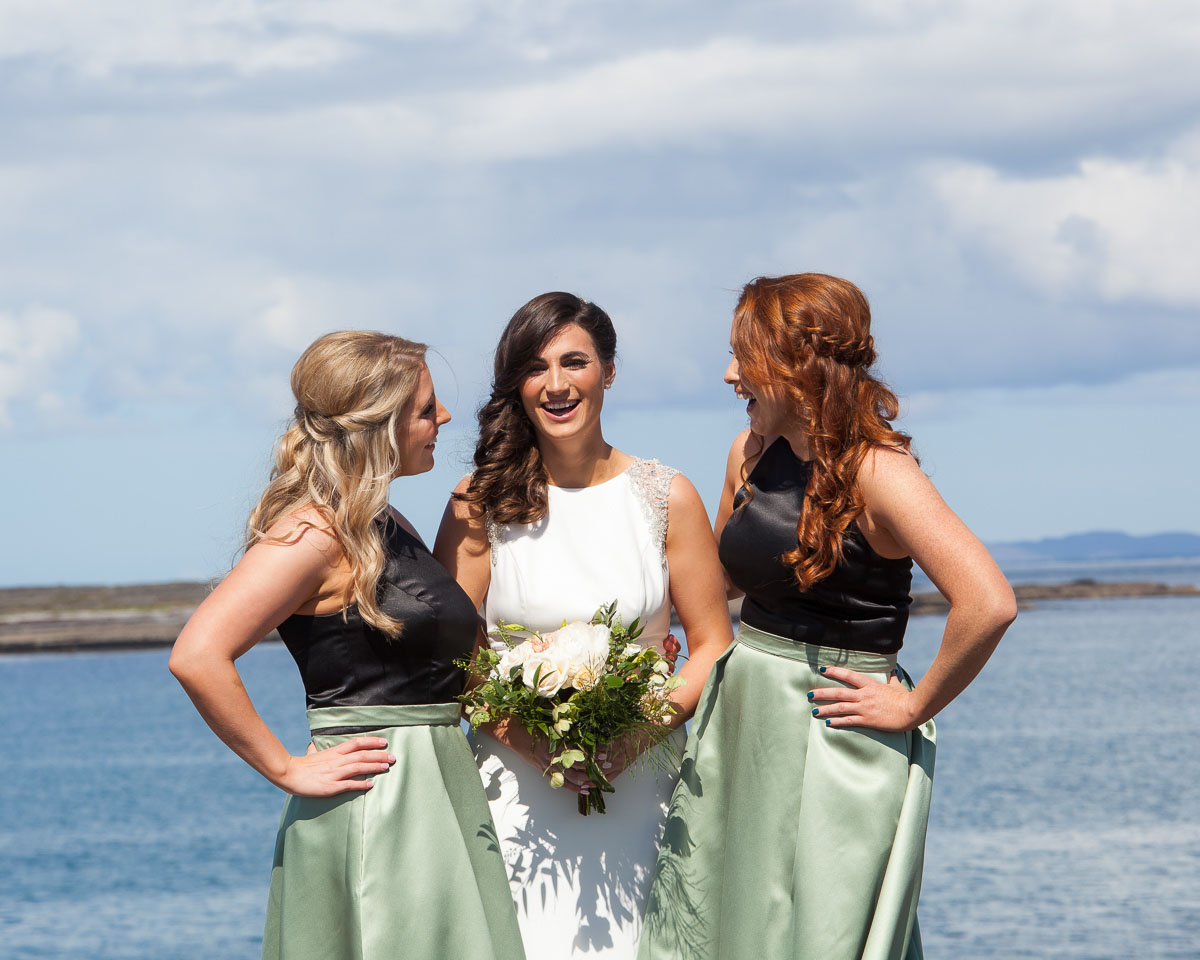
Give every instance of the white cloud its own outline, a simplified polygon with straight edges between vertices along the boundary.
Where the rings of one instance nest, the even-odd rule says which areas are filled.
[[[1075,171],[1062,175],[1023,178],[981,165],[948,164],[933,174],[934,187],[961,242],[985,247],[996,259],[1009,264],[1019,275],[1056,297],[1097,297],[1109,301],[1140,300],[1184,307],[1200,306],[1200,225],[1200,137],[1194,137],[1158,159],[1123,160],[1097,157],[1083,160]]]
[[[73,316],[60,310],[35,305],[18,313],[0,312],[0,430],[13,427],[13,406],[26,400],[43,413],[53,417],[62,413],[68,402],[55,390],[54,367],[59,360],[73,351],[79,341],[79,324]]]

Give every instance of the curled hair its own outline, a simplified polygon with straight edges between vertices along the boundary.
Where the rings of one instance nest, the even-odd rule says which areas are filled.
[[[455,498],[478,507],[492,524],[533,523],[547,515],[547,479],[534,427],[525,411],[520,393],[522,384],[546,343],[564,328],[575,323],[589,334],[602,364],[612,364],[616,353],[616,334],[608,314],[598,306],[567,292],[548,292],[535,297],[518,309],[505,327],[495,352],[491,396],[478,412],[479,435],[474,456],[475,470],[466,490]]]
[[[339,331],[322,336],[307,348],[293,367],[290,386],[297,402],[291,422],[277,443],[270,481],[248,519],[243,550],[261,541],[292,542],[309,522],[297,520],[297,528],[281,537],[270,537],[267,531],[281,519],[311,507],[325,520],[326,529],[338,542],[352,570],[342,598],[343,612],[354,603],[365,622],[395,638],[403,625],[383,612],[378,605],[378,585],[386,560],[381,530],[375,521],[387,508],[390,483],[401,469],[399,439],[405,428],[404,419],[424,365],[425,346],[399,337],[367,331]]]
[[[845,280],[822,274],[798,274],[774,278],[758,278],[745,285],[734,313],[732,343],[742,377],[751,388],[772,391],[788,405],[806,429],[814,460],[797,527],[798,548],[783,555],[802,591],[829,575],[842,558],[842,538],[850,524],[862,514],[865,505],[856,478],[869,449],[878,445],[910,451],[911,438],[890,425],[898,415],[898,401],[892,390],[869,371],[876,359],[868,300],[856,286]]]

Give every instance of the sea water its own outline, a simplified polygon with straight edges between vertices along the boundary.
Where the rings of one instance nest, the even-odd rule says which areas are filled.
[[[920,917],[927,958],[1196,958],[1200,949],[1200,597],[1046,601],[1021,615],[978,680],[938,717],[938,755]],[[283,797],[214,738],[167,670],[167,650],[145,652],[0,658],[0,956],[10,960],[229,960],[258,957],[273,841]],[[307,743],[302,690],[295,667],[282,645],[261,645],[238,662],[258,711],[289,748],[299,753]],[[942,618],[914,618],[900,662],[918,677],[938,651]],[[838,869],[831,862],[813,868],[814,883]]]

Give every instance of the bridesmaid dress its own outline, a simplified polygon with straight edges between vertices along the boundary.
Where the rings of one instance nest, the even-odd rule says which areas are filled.
[[[781,555],[796,546],[796,524],[811,469],[781,437],[763,454],[738,496],[721,538],[720,557],[731,579],[746,592],[737,639],[715,664],[696,711],[657,866],[640,956],[645,960],[915,960],[923,956],[916,918],[934,762],[935,732],[932,720],[904,734],[829,726],[813,716],[808,691],[837,684],[819,672],[825,664],[846,667],[885,683],[895,669],[908,615],[911,559],[891,560],[875,553],[854,524],[845,536],[842,562],[831,575],[801,594]]]
[[[322,749],[359,735],[383,737],[398,760],[388,772],[375,776],[372,789],[324,798],[288,797],[276,844],[262,954],[264,960],[441,960],[452,956],[480,960],[522,960],[520,937],[492,820],[460,722],[459,695],[466,677],[453,661],[472,652],[479,620],[468,597],[419,540],[390,518],[382,523],[388,559],[380,584],[380,608],[403,623],[403,633],[394,640],[364,622],[355,607],[329,615],[292,615],[278,629],[298,665],[307,694],[308,718],[314,743]]]

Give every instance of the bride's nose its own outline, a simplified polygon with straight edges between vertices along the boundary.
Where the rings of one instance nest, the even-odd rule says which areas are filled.
[[[724,374],[723,379],[727,384],[736,385],[740,382],[740,372],[738,362],[736,357],[732,357],[729,364],[726,369]]]
[[[546,383],[547,392],[554,393],[564,392],[569,389],[565,372],[561,366],[557,365],[551,365],[547,372]]]

